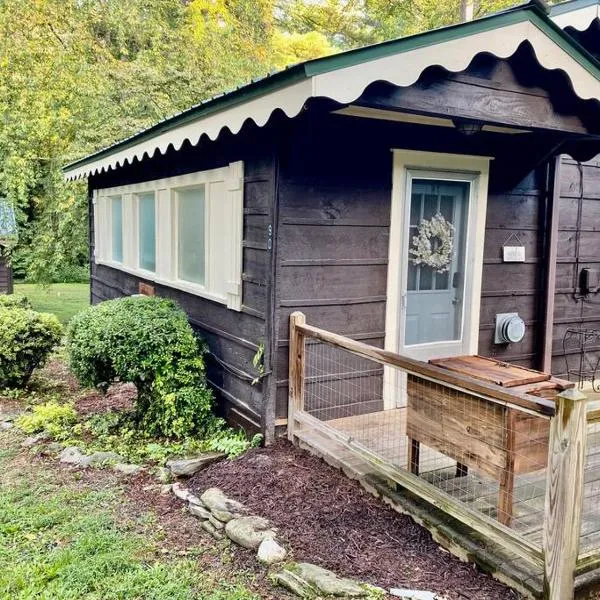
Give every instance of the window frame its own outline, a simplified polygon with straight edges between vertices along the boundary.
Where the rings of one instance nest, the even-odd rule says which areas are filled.
[[[97,189],[93,191],[94,219],[94,260],[96,264],[108,266],[152,282],[202,297],[225,305],[232,310],[240,311],[242,304],[243,202],[244,163],[239,160],[224,167],[127,185]],[[194,188],[205,185],[205,285],[178,279],[178,230],[177,193],[182,190]],[[155,240],[156,270],[153,272],[140,268],[139,195],[154,191],[156,236]],[[123,217],[123,263],[113,261],[109,250],[112,244],[112,224],[108,210],[108,198],[121,194]],[[226,252],[211,252],[211,246],[219,240],[226,245]],[[211,272],[224,273],[225,281],[211,280]],[[214,185],[223,184],[220,193],[213,195]],[[227,218],[223,218],[224,209],[227,213]],[[213,259],[220,264],[213,266]]]
[[[136,251],[135,255],[136,261],[136,265],[140,272],[145,274],[146,278],[154,276],[156,273],[157,264],[158,236],[157,201],[157,192],[153,190],[148,191],[138,191],[133,194],[134,236],[134,240]],[[154,203],[154,228],[155,232],[154,247],[155,268],[152,271],[141,266],[141,229],[140,196],[153,193]]]

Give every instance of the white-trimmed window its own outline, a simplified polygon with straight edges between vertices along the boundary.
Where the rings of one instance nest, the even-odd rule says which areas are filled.
[[[122,197],[118,195],[110,197],[111,220],[111,252],[112,260],[117,263],[123,263],[123,214]]]
[[[156,282],[220,302],[235,310],[241,309],[241,282],[243,207],[243,162],[236,162],[222,168],[185,175],[95,191],[95,263],[108,265]]]

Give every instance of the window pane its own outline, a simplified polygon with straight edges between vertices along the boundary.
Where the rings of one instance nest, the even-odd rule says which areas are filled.
[[[123,262],[123,237],[122,214],[122,200],[120,196],[111,198],[112,222],[112,259],[117,262]]]
[[[139,264],[140,268],[150,271],[155,271],[156,265],[156,248],[155,205],[155,197],[153,192],[138,195],[139,215]]]
[[[182,280],[201,284],[205,283],[205,187],[201,187],[180,191],[177,196],[178,202],[178,278]]]

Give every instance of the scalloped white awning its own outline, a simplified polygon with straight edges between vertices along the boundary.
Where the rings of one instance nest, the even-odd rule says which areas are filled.
[[[600,2],[597,0],[576,0],[552,7],[551,18],[560,28],[572,27],[579,31],[585,31],[595,19],[600,19]]]
[[[158,126],[66,167],[64,171],[66,179],[71,180],[109,170],[154,155],[156,151],[164,154],[170,145],[178,151],[186,140],[196,146],[204,134],[214,141],[225,127],[236,135],[248,119],[260,126],[265,124],[277,108],[290,117],[296,116],[310,98],[328,98],[343,104],[349,104],[356,100],[371,83],[383,80],[398,86],[411,86],[429,66],[439,65],[454,73],[464,70],[476,55],[485,52],[500,58],[510,58],[523,42],[529,42],[541,66],[549,70],[560,69],[567,75],[575,92],[580,98],[600,100],[600,71],[596,63],[571,43],[570,39],[546,17],[539,14],[539,7],[527,7],[472,22],[309,62],[252,84],[193,109]]]

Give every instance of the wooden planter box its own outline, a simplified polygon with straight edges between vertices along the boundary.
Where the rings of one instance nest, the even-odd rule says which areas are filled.
[[[457,461],[457,477],[466,475],[469,467],[498,481],[500,486],[498,520],[510,526],[513,509],[514,476],[547,468],[550,420],[535,415],[444,386],[433,384],[426,380],[408,375],[407,435],[409,439],[409,469],[417,475],[419,471],[419,451],[421,443]],[[441,367],[538,397],[552,398],[574,384],[553,378],[547,374],[477,356],[469,356],[435,360],[430,361]]]

